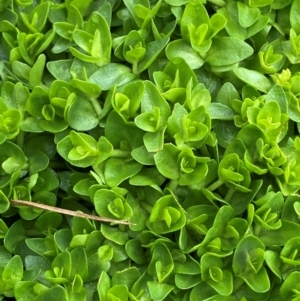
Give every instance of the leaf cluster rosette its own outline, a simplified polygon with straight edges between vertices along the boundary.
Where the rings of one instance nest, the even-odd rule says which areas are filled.
[[[300,72],[300,31],[300,0],[161,0],[157,1],[141,0],[2,0],[0,7],[0,299],[13,298],[18,301],[60,300],[65,301],[182,301],[215,300],[238,301],[269,300],[300,300],[300,218],[300,138]],[[71,210],[73,215],[64,215]]]

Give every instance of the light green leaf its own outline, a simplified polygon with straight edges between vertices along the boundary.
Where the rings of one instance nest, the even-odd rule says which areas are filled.
[[[231,65],[244,60],[253,54],[253,50],[251,46],[245,42],[241,40],[236,38],[226,37],[215,37],[213,40],[212,45],[207,53],[205,61],[206,62],[213,66],[222,66]]]
[[[260,91],[267,93],[271,88],[271,82],[262,74],[256,71],[250,70],[243,67],[241,67],[234,69],[233,72],[239,79],[253,87]]]
[[[184,59],[191,69],[197,69],[201,67],[204,63],[204,61],[192,47],[187,43],[183,40],[176,40],[169,43],[166,48],[166,54],[168,59],[171,60],[178,57]]]

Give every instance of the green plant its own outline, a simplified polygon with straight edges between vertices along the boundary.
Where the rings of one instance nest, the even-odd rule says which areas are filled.
[[[0,300],[35,301],[49,300],[72,301],[199,301],[300,300],[300,218],[300,108],[299,104],[300,90],[300,31],[300,0],[46,0],[1,0],[0,8]]]

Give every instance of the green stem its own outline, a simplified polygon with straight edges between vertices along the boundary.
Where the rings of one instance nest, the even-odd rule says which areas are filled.
[[[90,98],[90,101],[96,113],[98,118],[99,118],[100,115],[102,111],[101,107],[99,103],[96,99],[92,98]]]
[[[168,188],[173,191],[175,191],[176,188],[178,184],[177,180],[174,180],[174,179],[170,181],[168,185]]]
[[[152,210],[153,207],[146,202],[145,201],[141,201],[140,204],[140,205],[147,213],[151,214]]]
[[[225,183],[219,179],[213,183],[208,187],[206,188],[210,191],[214,191],[215,190],[223,184]]]
[[[228,203],[229,203],[232,197],[236,190],[235,188],[230,188],[227,192],[225,197],[224,200]]]
[[[138,62],[134,62],[132,65],[132,72],[134,75],[138,75]]]
[[[261,234],[262,226],[258,225],[259,224],[254,224],[253,231],[253,233],[254,235],[259,237]]]
[[[117,149],[118,150],[113,150],[111,154],[111,157],[125,158],[129,156],[130,156],[130,151],[128,151]]]

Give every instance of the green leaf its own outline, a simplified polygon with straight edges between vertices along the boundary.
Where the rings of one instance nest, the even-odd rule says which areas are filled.
[[[26,15],[25,13],[20,13],[23,22],[26,26],[30,30],[33,32],[42,32],[43,29],[46,23],[49,10],[50,6],[49,3],[42,3],[34,8],[30,13],[30,15]]]
[[[109,31],[109,27],[106,20],[102,15],[97,12],[93,12],[90,17],[86,25],[86,31],[79,29],[75,29],[73,32],[73,38],[76,43],[85,53],[81,52],[73,47],[68,48],[74,56],[86,62],[95,63],[100,67],[109,63],[110,62],[111,48],[111,36]]]
[[[155,204],[151,212],[149,219],[147,220],[147,224],[148,228],[155,231],[155,232],[160,234],[172,232],[181,229],[184,225],[186,221],[186,217],[183,209],[172,195],[168,195],[160,198]]]
[[[191,289],[202,281],[200,274],[196,275],[195,275],[176,274],[175,275],[175,283],[178,288],[184,290]]]
[[[298,232],[300,226],[297,224],[293,222],[283,219],[282,222],[282,226],[278,229],[269,231],[269,230],[264,229],[260,232],[259,237],[261,241],[265,244],[265,246],[275,245],[283,246],[286,242],[292,238],[297,237],[297,230]]]
[[[298,12],[300,8],[300,1],[298,0],[294,1],[292,3],[290,14],[290,20],[292,28],[294,29],[297,34],[300,34],[300,29],[299,22],[300,20]]]
[[[7,263],[7,264],[4,269],[1,276],[1,279],[7,287],[7,289],[12,289],[16,283],[17,283],[22,280],[23,276],[23,265],[20,256],[16,255]]]
[[[108,290],[107,295],[108,298],[110,299],[114,298],[118,300],[124,301],[128,300],[128,290],[127,286],[123,285],[116,285],[114,286]]]
[[[155,132],[159,129],[160,125],[160,111],[158,107],[155,107],[153,113],[151,112],[146,112],[139,115],[135,118],[135,122],[138,127],[145,131],[150,132]]]
[[[101,189],[96,192],[94,196],[94,200],[95,208],[100,217],[101,216],[106,217],[114,219],[124,219],[126,220],[130,218],[132,214],[132,209],[122,196],[112,191],[104,189]]]
[[[281,265],[279,255],[277,252],[269,250],[268,249],[265,253],[265,259],[268,266],[275,275],[280,279],[281,279],[281,275],[280,266]]]
[[[2,213],[6,212],[9,208],[10,207],[10,203],[5,194],[0,190],[0,212]]]
[[[138,162],[144,165],[155,165],[155,162],[153,157],[153,153],[148,152],[145,146],[143,146],[135,149],[131,152],[131,156]]]
[[[134,79],[135,77],[131,72],[130,68],[124,65],[115,63],[109,63],[99,68],[89,77],[89,81],[91,82],[99,85],[101,89],[105,91],[111,89],[116,83],[118,87],[119,86],[128,82]]]
[[[143,138],[144,143],[146,148],[149,153],[153,153],[159,151],[163,149],[164,135],[166,128],[164,127],[157,131],[158,132],[152,133],[150,132],[145,134]]]
[[[46,61],[46,59],[45,55],[41,54],[37,59],[33,66],[32,67],[29,73],[29,83],[34,87],[38,85],[41,85],[42,81],[42,78]]]
[[[236,136],[239,130],[235,125],[233,122],[227,121],[221,121],[223,122],[219,122],[214,129],[218,142],[221,146],[225,148],[228,147],[233,140]]]
[[[144,264],[147,262],[146,258],[144,254],[144,251],[138,239],[132,239],[128,241],[125,246],[126,252],[131,259],[132,260],[136,263],[139,264]]]
[[[275,0],[249,0],[249,6],[252,7],[263,7],[272,3]]]
[[[281,113],[287,114],[288,110],[288,102],[287,98],[283,89],[280,85],[276,84],[278,85],[274,85],[271,90],[267,93],[265,101],[267,103],[273,101],[271,100],[276,100],[278,103],[280,107]]]
[[[35,222],[35,227],[38,231],[42,232],[46,232],[49,228],[55,229],[59,229],[58,228],[62,222],[63,218],[61,214],[54,212],[46,212],[39,216]]]
[[[293,272],[285,279],[285,280],[283,284],[280,289],[280,296],[285,299],[288,298],[293,298],[294,296],[294,290],[298,288],[299,282],[300,273],[297,271]]]
[[[86,134],[76,132],[71,130],[70,134],[63,139],[59,141],[57,148],[60,155],[68,161],[75,165],[82,167],[90,166],[95,163],[99,154],[98,144],[95,139],[90,136]]]
[[[32,195],[32,201],[34,202],[38,202],[51,206],[55,206],[56,202],[56,197],[53,193],[46,191],[39,191]],[[29,207],[20,207],[19,212],[20,216],[25,220],[31,220],[35,218],[41,214],[42,213],[42,209],[38,209]]]
[[[142,81],[133,81],[123,86],[119,89],[114,94],[112,98],[112,105],[116,112],[117,111],[124,119],[125,120],[127,120],[136,116],[136,112],[138,109],[140,105],[141,98],[144,91],[144,85]]]
[[[155,154],[154,157],[155,163],[158,169],[161,173],[163,175],[168,178],[172,179],[176,179],[179,178],[180,172],[179,167],[177,161],[178,156],[180,152],[173,144],[164,144],[164,149]]]
[[[4,237],[6,234],[8,230],[8,228],[4,221],[1,219],[0,222],[0,237],[4,238]]]
[[[233,110],[231,109],[227,106],[220,103],[211,103],[207,109],[208,112],[211,118],[211,119],[226,120],[233,120],[234,114]]]
[[[209,50],[206,57],[205,62],[206,62],[213,66],[220,66],[231,65],[246,59],[253,54],[253,50],[251,46],[250,46],[245,42],[241,40],[235,38],[227,37],[215,37]]]
[[[78,131],[83,131],[90,130],[96,127],[99,123],[98,117],[96,112],[91,102],[85,98],[81,97],[76,97],[74,101],[70,107],[67,112],[66,119],[67,123],[68,121],[69,126]]]
[[[256,71],[250,70],[242,67],[238,67],[240,68],[233,69],[234,74],[241,80],[260,91],[267,93],[271,88],[271,84],[269,80],[262,74]]]
[[[35,298],[35,300],[44,301],[49,300],[49,299],[58,297],[59,299],[63,301],[67,301],[67,297],[66,292],[63,288],[59,286],[49,289],[45,286],[32,281],[24,281],[17,283],[15,287],[15,296],[18,300],[25,301]]]
[[[171,5],[176,6],[180,6],[185,4],[189,1],[185,0],[174,0],[176,1],[172,0],[167,0],[166,2]]]
[[[4,245],[7,250],[11,253],[14,253],[15,246],[20,242],[26,238],[26,229],[28,228],[28,224],[26,224],[24,220],[20,219],[21,220],[16,221],[8,230],[4,239]]]
[[[155,186],[161,186],[165,179],[158,171],[156,168],[148,168],[146,169],[142,169],[139,173],[135,175],[130,178],[129,182],[131,185],[142,186],[148,186],[146,185]]]
[[[167,247],[163,244],[158,244],[155,248],[153,252],[151,261],[148,266],[148,273],[154,277],[158,277],[158,282],[161,283],[165,281],[172,272],[174,267],[174,263],[173,262],[172,257]]]
[[[71,265],[72,265],[70,277],[72,278],[70,279],[74,279],[75,276],[80,276],[83,282],[84,281],[88,278],[88,274],[87,257],[85,250],[82,247],[78,247],[76,248],[70,252],[71,260]]]
[[[257,9],[252,9],[257,5],[250,5],[249,9],[242,5],[240,5],[236,2],[231,2],[217,11],[221,14],[227,19],[226,27],[225,25],[226,30],[231,37],[237,38],[243,40],[251,37],[261,31],[266,25],[269,21],[269,16],[259,15],[257,19],[253,24],[246,28],[242,26],[248,25],[253,22],[256,17],[256,13]],[[241,21],[241,14],[242,10],[243,12],[248,11],[247,17],[243,16],[243,21]],[[262,40],[262,44],[266,43]]]
[[[230,105],[230,101],[234,99],[240,100],[240,96],[238,92],[233,84],[229,82],[225,83],[224,83],[222,87],[219,90],[217,95],[217,99],[216,99],[218,103],[221,103],[225,105]]]
[[[263,265],[264,259],[264,251],[265,247],[263,243],[256,237],[252,235],[248,235],[243,238],[239,243],[233,257],[233,269],[236,274],[244,279],[249,286],[255,291],[261,293],[268,291],[270,287],[270,283],[268,275]]]
[[[204,61],[192,47],[187,43],[183,40],[176,40],[169,43],[166,48],[166,54],[168,59],[171,60],[175,58],[180,58],[184,59],[191,69],[197,69],[201,67],[204,63]]]
[[[106,295],[108,290],[110,289],[111,285],[111,281],[107,273],[106,272],[102,272],[99,279],[97,286],[98,293],[101,300],[107,300],[107,299]]]
[[[57,176],[51,169],[47,169],[38,173],[38,178],[33,188],[31,189],[35,192],[43,191],[43,192],[55,190],[59,185],[59,181]]]
[[[140,277],[141,276],[139,271],[136,267],[132,267],[116,273],[112,278],[112,282],[113,286],[116,285],[124,285],[128,287],[129,290],[132,286]]]
[[[50,282],[56,284],[62,283],[66,283],[70,280],[72,265],[71,256],[69,252],[68,251],[64,251],[64,252],[58,254],[54,259],[52,263],[52,270],[48,270],[45,274],[45,278]]]
[[[171,114],[171,110],[169,105],[159,92],[157,88],[153,83],[149,81],[145,81],[144,83],[145,87],[144,93],[143,93],[141,101],[141,111],[144,112],[154,112],[155,108],[159,108],[160,116],[162,124],[166,123],[167,119]]]
[[[52,298],[59,298],[59,300],[65,301],[69,300],[67,298],[66,292],[61,286],[57,286],[50,289],[45,292],[44,292],[35,299],[37,301],[46,301]]]
[[[161,283],[150,281],[148,281],[147,284],[152,300],[156,301],[160,301],[164,300],[169,293],[174,289],[174,286],[166,283]]]
[[[119,149],[124,142],[127,146],[125,151],[131,151],[143,145],[143,138],[144,132],[140,129],[136,127],[134,123],[125,123],[124,119],[116,112],[112,111],[109,115],[106,122],[105,133],[106,137],[113,146],[114,148]]]
[[[139,63],[138,66],[137,72],[140,73],[146,69],[152,64],[162,51],[168,43],[169,39],[168,37],[155,41],[151,42],[146,46],[146,51],[144,56]]]
[[[28,156],[29,166],[30,164],[29,170],[31,174],[33,174],[41,171],[46,169],[49,163],[49,158],[43,153],[39,151],[35,152],[37,153]]]
[[[101,224],[101,231],[104,237],[113,242],[119,245],[125,245],[129,238],[128,237],[128,233],[126,232],[120,231],[118,228],[109,226],[110,225]]]
[[[257,20],[260,14],[260,10],[255,7],[254,8],[244,4],[240,2],[238,2],[237,5],[239,13],[239,21],[241,26],[245,28],[247,28],[254,24]]]
[[[108,159],[105,165],[104,174],[105,180],[107,184],[111,187],[113,187],[117,186],[122,182],[127,179],[136,174],[142,169],[142,165],[140,163],[136,162],[133,160],[127,160],[116,158],[111,158],[109,159]]]
[[[1,164],[3,171],[8,174],[11,174],[22,169],[24,166],[26,162],[26,158],[22,150],[15,144],[11,142],[7,141],[1,145],[0,153],[1,163]]]
[[[129,193],[126,200],[131,207],[133,211],[133,215],[131,216],[130,221],[134,225],[130,225],[130,229],[134,231],[138,231],[142,230],[146,228],[145,223],[148,216],[148,215],[142,207],[135,197],[130,194]]]
[[[251,289],[258,293],[260,293],[267,292],[270,288],[270,283],[268,274],[265,268],[263,267],[255,274],[251,274],[246,277],[243,277],[245,281]]]

